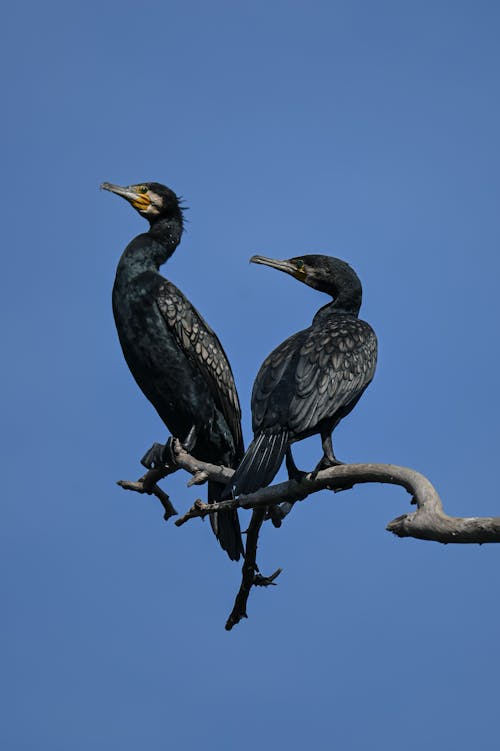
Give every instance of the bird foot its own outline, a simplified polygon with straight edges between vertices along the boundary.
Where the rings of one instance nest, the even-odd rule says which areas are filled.
[[[159,469],[173,469],[176,464],[172,444],[172,438],[169,438],[165,444],[155,442],[151,447],[144,455],[141,460],[141,464],[148,470]]]
[[[280,528],[284,517],[280,508],[277,504],[274,506],[267,507],[266,520],[270,519],[272,523],[275,528]]]
[[[263,576],[257,569],[254,575],[253,586],[259,586],[266,587],[271,585],[274,586],[276,585],[274,580],[279,576],[283,569],[279,568],[273,573],[269,576]]]
[[[320,471],[345,464],[343,462],[338,460],[334,457],[329,457],[323,456],[319,463],[316,466],[310,476],[314,480]]]

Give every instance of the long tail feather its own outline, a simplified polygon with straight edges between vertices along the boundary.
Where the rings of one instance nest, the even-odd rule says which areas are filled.
[[[210,522],[213,530],[223,550],[226,551],[231,560],[238,561],[240,557],[244,552],[238,515],[236,510],[220,512],[210,515]],[[224,485],[213,481],[208,481],[208,502],[212,503],[220,500],[224,489]]]
[[[229,483],[224,490],[222,497],[230,497],[233,492],[235,496],[252,492],[268,485],[276,474],[283,460],[288,444],[288,431],[273,434],[261,433],[252,441]]]

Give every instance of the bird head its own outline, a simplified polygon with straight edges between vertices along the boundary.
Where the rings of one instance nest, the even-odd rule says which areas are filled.
[[[330,294],[340,306],[358,311],[361,304],[362,289],[360,280],[355,271],[343,260],[329,256],[317,254],[308,254],[285,260],[274,259],[259,255],[255,255],[251,258],[250,262],[269,266],[286,273],[314,289]]]
[[[151,223],[155,222],[159,219],[182,216],[182,209],[179,197],[169,188],[161,184],[154,182],[149,182],[131,185],[124,187],[105,182],[100,187],[123,197],[144,217]]]

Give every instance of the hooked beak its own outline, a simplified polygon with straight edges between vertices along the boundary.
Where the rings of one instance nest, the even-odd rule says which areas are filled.
[[[296,266],[287,260],[283,260],[268,258],[264,256],[259,255],[255,255],[250,258],[250,262],[253,263],[269,266],[276,269],[292,275],[296,277],[297,271]]]
[[[296,263],[289,260],[283,260],[268,258],[264,256],[255,255],[251,257],[250,262],[269,266],[292,276],[296,279],[307,284],[306,277],[307,279],[307,271],[303,263],[301,267],[298,267]]]
[[[146,210],[150,204],[150,200],[147,194],[141,193],[140,194],[136,186],[128,186],[124,187],[106,182],[100,184],[100,188],[116,194],[124,198],[131,203],[133,207],[140,211]]]

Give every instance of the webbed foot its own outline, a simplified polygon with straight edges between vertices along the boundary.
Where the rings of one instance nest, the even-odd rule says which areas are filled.
[[[345,463],[339,460],[334,457],[323,456],[316,466],[311,474],[311,479],[315,479],[318,473],[322,470],[337,466],[343,465]]]
[[[155,442],[151,447],[144,455],[140,461],[145,468],[149,470],[164,468],[172,468],[175,464],[172,451],[172,438],[169,438],[165,444]]]

